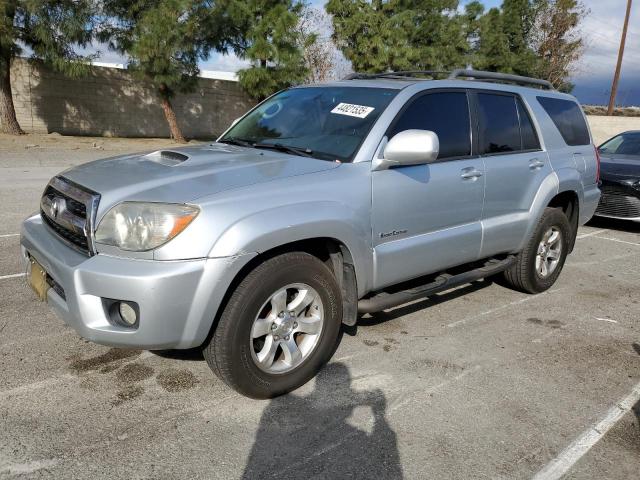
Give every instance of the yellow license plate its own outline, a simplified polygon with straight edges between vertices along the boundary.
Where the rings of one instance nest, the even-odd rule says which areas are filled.
[[[43,267],[31,257],[30,262],[28,275],[29,277],[29,284],[41,301],[46,301],[47,297],[47,292],[50,287],[47,282],[47,274]]]

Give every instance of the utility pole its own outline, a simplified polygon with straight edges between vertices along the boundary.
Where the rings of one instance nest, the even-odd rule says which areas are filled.
[[[632,2],[632,0],[628,0],[624,24],[621,39],[616,68],[613,81],[607,115],[611,116],[614,110],[617,91],[621,69],[626,39],[629,20]]]

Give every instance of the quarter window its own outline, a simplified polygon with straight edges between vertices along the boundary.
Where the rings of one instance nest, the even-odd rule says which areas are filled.
[[[424,95],[416,99],[402,112],[389,132],[389,138],[400,132],[411,129],[431,130],[438,135],[440,147],[439,159],[470,156],[471,152],[470,129],[470,120],[467,96],[465,92],[438,92]]]
[[[573,101],[539,96],[538,101],[550,117],[562,136],[566,144],[570,146],[589,145],[591,142],[587,125],[583,114],[577,103]]]
[[[516,151],[521,150],[520,128],[515,98],[510,95],[502,95],[479,93],[477,97],[479,124],[479,144],[481,154],[491,154]]]

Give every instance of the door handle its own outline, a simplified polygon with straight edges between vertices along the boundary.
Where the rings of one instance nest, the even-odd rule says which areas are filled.
[[[480,171],[472,168],[473,169],[466,169],[462,170],[461,177],[464,180],[474,180],[483,175],[484,174]]]
[[[544,162],[538,159],[532,159],[529,164],[529,168],[532,170],[536,170],[541,168],[544,167]]]

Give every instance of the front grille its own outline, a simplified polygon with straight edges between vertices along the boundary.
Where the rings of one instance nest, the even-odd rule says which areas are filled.
[[[601,188],[601,198],[595,214],[620,218],[636,218],[640,217],[640,198],[631,194],[624,188],[611,185],[603,185]]]
[[[52,230],[66,241],[74,245],[87,254],[89,254],[89,248],[87,236],[83,233],[81,234],[65,228],[51,220],[42,210],[41,212],[41,216],[45,224],[49,226]]]
[[[91,234],[93,227],[93,219],[99,198],[99,195],[60,177],[54,177],[46,188],[41,200],[41,216],[45,224],[64,241],[77,250],[87,255],[93,254]]]

